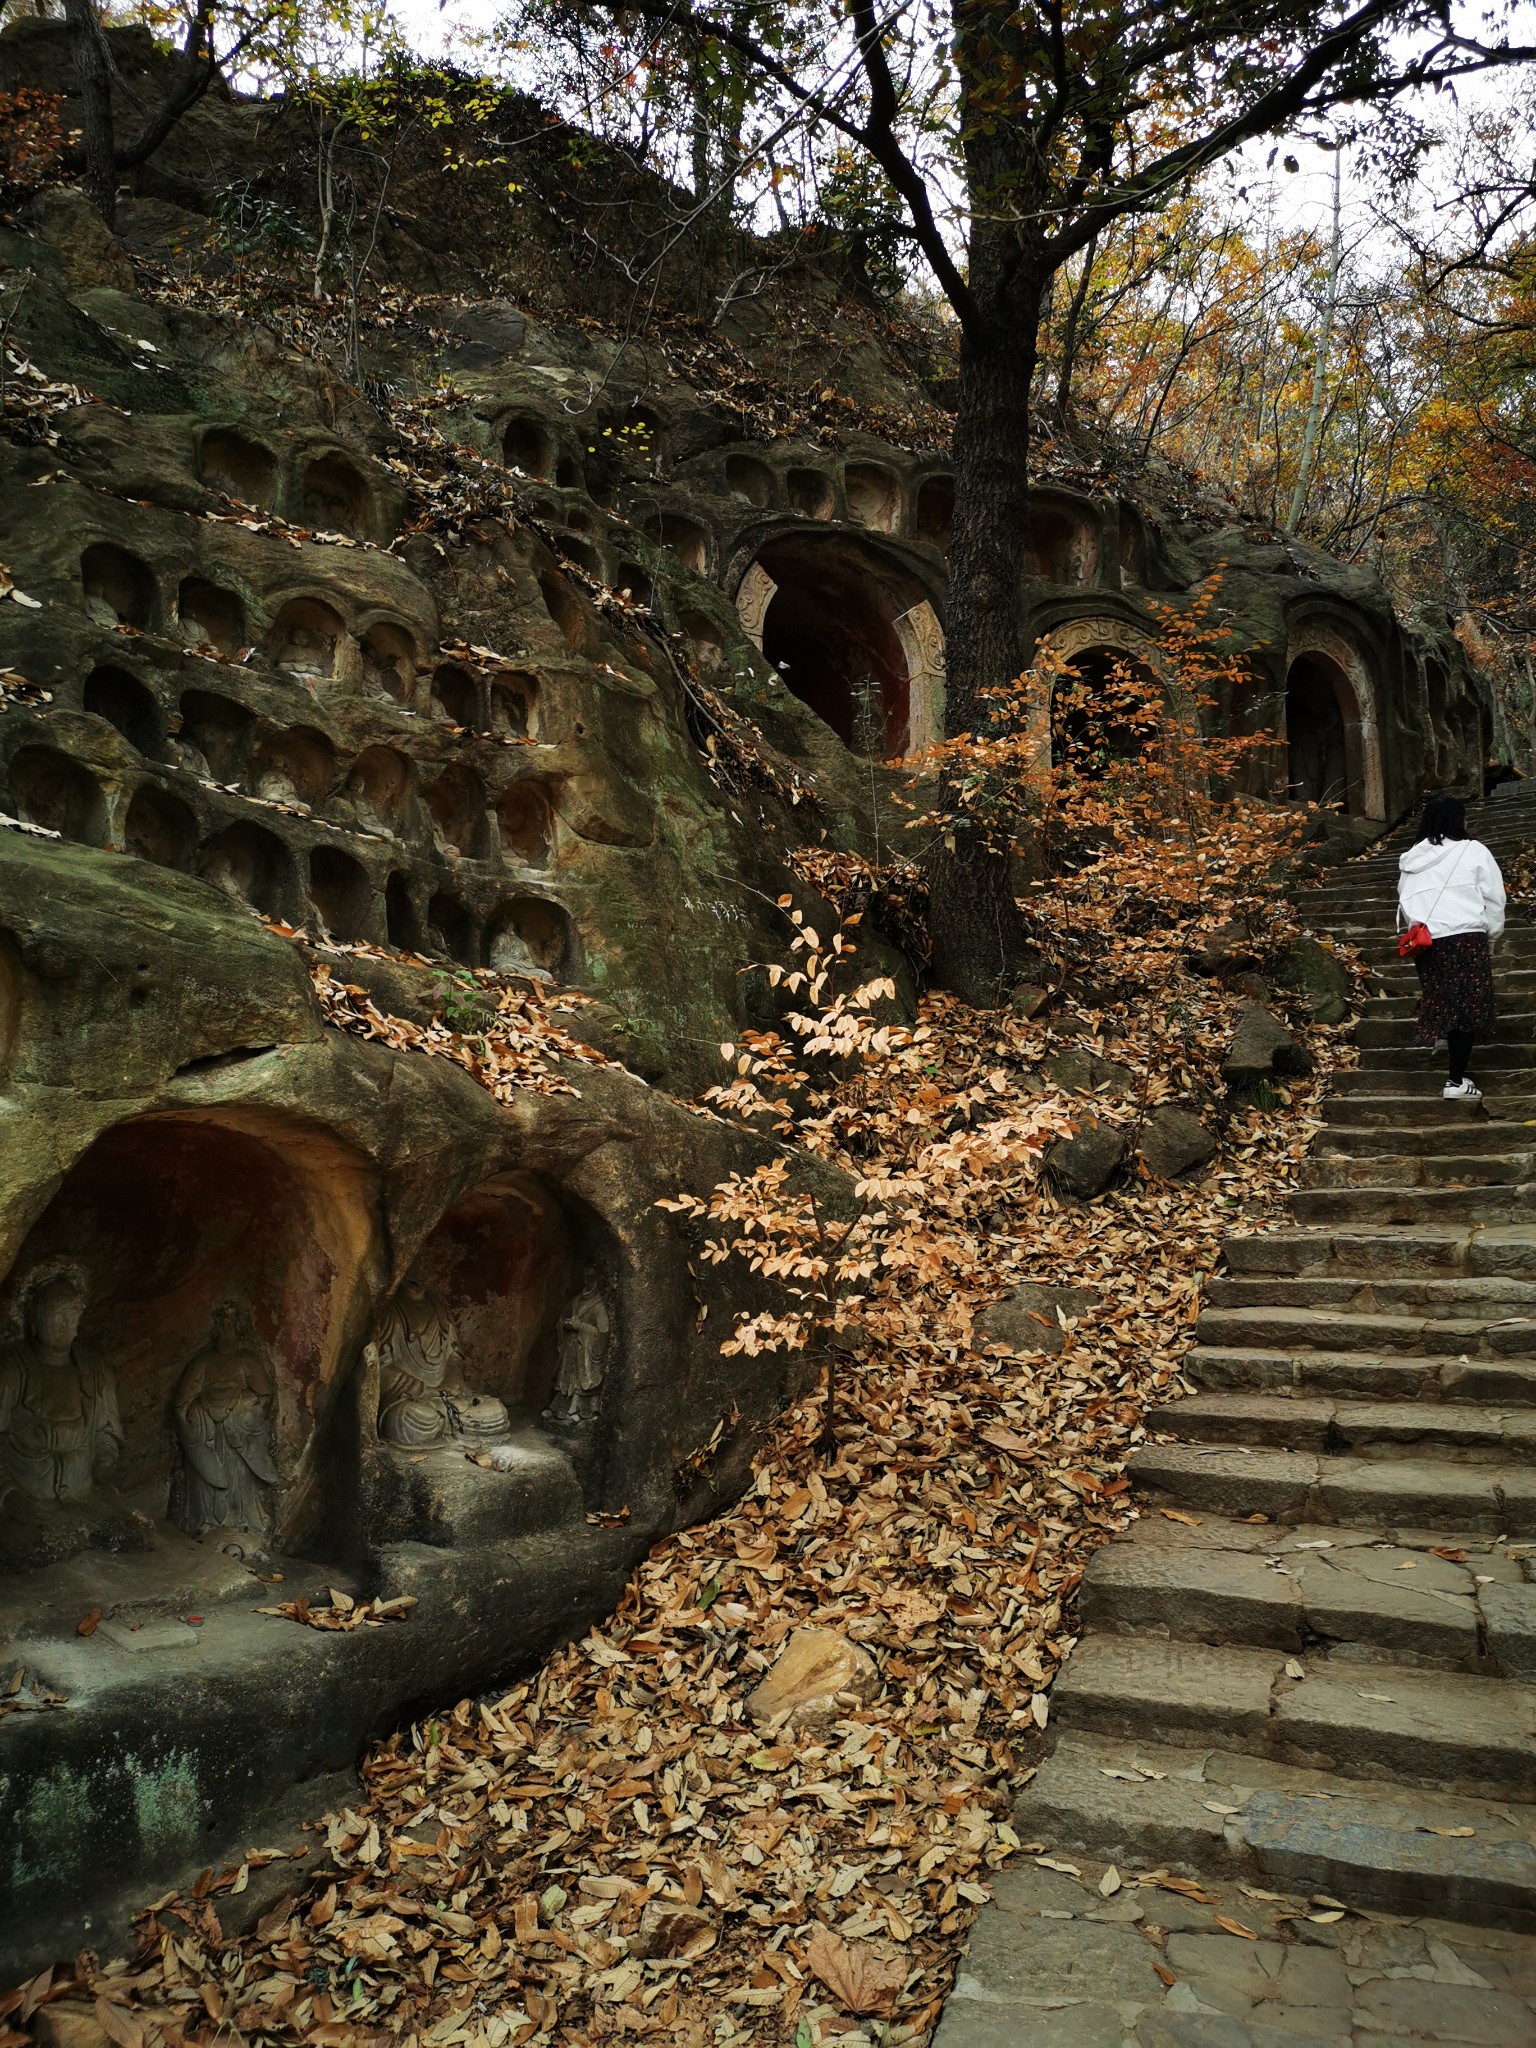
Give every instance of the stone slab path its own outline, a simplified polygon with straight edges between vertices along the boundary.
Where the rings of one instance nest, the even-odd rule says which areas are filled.
[[[1160,1410],[1131,1470],[1146,1503],[1134,1530],[1097,1554],[1082,1586],[1083,1638],[1052,1693],[1054,1749],[1017,1802],[1020,1837],[1082,1875],[1021,1862],[983,1913],[934,2048],[1269,2048],[1430,2040],[1525,2048],[1536,2035],[1536,931],[1517,914],[1495,959],[1500,1028],[1472,1060],[1483,1104],[1443,1102],[1443,1061],[1410,1047],[1417,981],[1392,940],[1398,840],[1306,896],[1308,921],[1362,946],[1376,984],[1358,1028],[1359,1068],[1336,1077],[1288,1227],[1229,1239],[1184,1371],[1196,1390]],[[1505,866],[1536,836],[1536,789],[1509,784],[1469,818]],[[1166,1889],[1168,1877],[1198,1880],[1205,1899]],[[1109,1866],[1124,1881],[1108,1900],[1094,1888]]]

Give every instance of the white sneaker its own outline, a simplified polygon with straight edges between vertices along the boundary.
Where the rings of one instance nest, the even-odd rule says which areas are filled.
[[[1443,1088],[1442,1093],[1443,1099],[1473,1102],[1482,1100],[1482,1092],[1469,1077],[1458,1083],[1448,1081]]]

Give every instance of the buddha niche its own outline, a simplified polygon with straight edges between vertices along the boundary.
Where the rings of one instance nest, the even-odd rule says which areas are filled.
[[[612,1326],[608,1308],[597,1288],[589,1286],[576,1296],[558,1325],[558,1363],[550,1412],[554,1420],[588,1423],[596,1416],[598,1394],[603,1380]]]
[[[82,1270],[68,1263],[42,1268],[27,1281],[20,1296],[21,1337],[0,1349],[0,1512],[14,1512],[13,1502],[79,1502],[91,1494],[100,1474],[116,1462],[124,1443],[115,1385],[108,1367],[77,1341],[87,1298]]]
[[[266,1489],[281,1484],[270,1449],[273,1389],[270,1371],[255,1342],[244,1310],[229,1300],[215,1310],[209,1342],[184,1368],[171,1404],[182,1461],[171,1487],[169,1517],[191,1535],[225,1527],[263,1535],[267,1520]]]
[[[505,1436],[510,1424],[505,1406],[497,1397],[474,1391],[465,1383],[453,1325],[423,1278],[409,1275],[390,1303],[369,1348],[376,1360],[379,1384],[378,1431],[387,1442],[406,1448],[433,1447],[455,1439],[494,1439]]]

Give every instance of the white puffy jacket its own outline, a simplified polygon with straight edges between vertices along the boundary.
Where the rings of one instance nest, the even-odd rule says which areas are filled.
[[[1421,839],[1399,857],[1399,916],[1403,927],[1419,921],[1427,925],[1435,940],[1482,931],[1495,938],[1505,925],[1505,888],[1497,862],[1481,841],[1448,839],[1439,845]]]

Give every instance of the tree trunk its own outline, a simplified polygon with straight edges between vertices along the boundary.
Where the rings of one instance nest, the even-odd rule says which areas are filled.
[[[946,658],[947,679],[946,730],[949,737],[980,731],[988,718],[984,692],[1017,676],[1025,666],[1020,597],[1021,557],[1027,529],[1030,395],[1035,368],[1045,278],[1039,271],[1020,268],[991,299],[982,333],[966,337],[961,353],[958,410],[954,435],[955,511],[950,560]],[[928,860],[934,981],[976,1005],[996,1004],[1016,978],[1027,935],[1012,892],[1012,863],[1007,850],[985,844],[962,825]],[[973,237],[972,280],[992,267],[980,247],[985,233]],[[955,812],[953,789],[946,791],[945,810]]]
[[[112,101],[112,59],[95,0],[63,0],[74,65],[81,82],[83,108],[82,127],[85,193],[110,229],[115,226],[117,179],[115,135]]]

